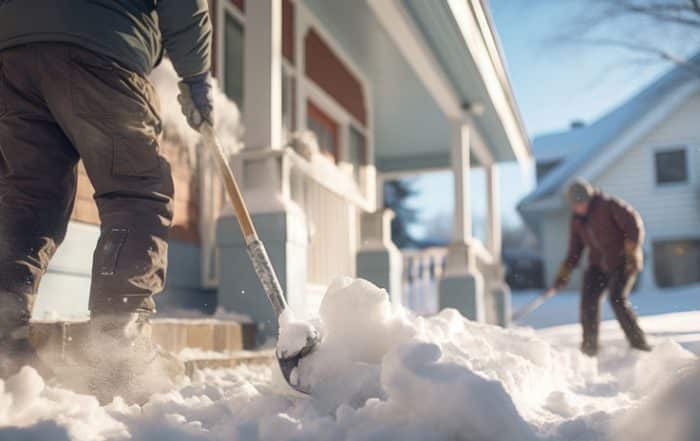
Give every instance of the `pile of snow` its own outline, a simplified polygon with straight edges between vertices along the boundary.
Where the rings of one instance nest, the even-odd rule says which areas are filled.
[[[386,292],[365,281],[345,278],[336,280],[325,294],[318,318],[311,323],[325,338],[317,351],[301,362],[298,372],[300,380],[311,387],[312,396],[302,396],[289,389],[275,366],[200,371],[168,393],[153,396],[144,406],[129,406],[119,399],[102,408],[93,397],[80,396],[60,388],[47,385],[29,368],[0,387],[0,426],[17,426],[0,430],[0,439],[87,439],[190,440],[458,440],[481,441],[665,439],[671,441],[700,440],[700,429],[692,414],[700,405],[698,358],[670,340],[660,342],[652,353],[632,352],[624,344],[608,347],[598,360],[582,356],[575,347],[553,345],[526,328],[506,330],[469,321],[451,309],[429,318],[418,317],[391,305]],[[290,321],[293,326],[282,345],[299,345],[299,323]],[[657,411],[674,429],[653,426]],[[640,417],[646,425],[634,425]]]

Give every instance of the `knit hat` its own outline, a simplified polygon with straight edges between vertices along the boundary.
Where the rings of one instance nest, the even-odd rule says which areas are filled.
[[[573,205],[579,203],[584,203],[590,201],[594,194],[594,189],[592,185],[585,180],[581,178],[577,178],[570,186],[568,190],[568,199],[570,204]]]

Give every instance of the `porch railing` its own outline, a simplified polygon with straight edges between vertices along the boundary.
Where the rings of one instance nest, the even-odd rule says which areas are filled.
[[[432,247],[419,250],[402,250],[403,264],[403,305],[417,313],[423,315],[433,314],[439,311],[439,301],[438,286],[444,272],[446,259],[448,251],[447,247]],[[498,266],[496,260],[480,242],[476,240],[473,243],[477,269],[484,278],[485,306],[487,321],[491,320],[495,310],[493,296],[488,295],[499,275],[495,273]]]
[[[244,151],[239,154],[237,164],[240,175],[244,177],[244,187],[271,185],[285,198],[292,201],[303,212],[307,225],[309,239],[307,253],[307,282],[312,285],[326,285],[337,275],[355,276],[355,257],[359,241],[359,218],[362,212],[372,210],[372,204],[368,195],[373,187],[373,174],[367,170],[363,170],[359,173],[360,183],[356,183],[353,175],[319,155],[308,158],[301,155],[290,147],[282,149],[268,149],[257,151]],[[260,170],[273,175],[269,177],[270,184],[253,183],[261,174]],[[250,167],[253,163],[265,164],[265,168]]]
[[[433,247],[420,250],[410,250],[402,251],[403,261],[403,305],[419,314],[432,314],[438,311],[439,307],[438,300],[438,283],[443,273],[447,251],[447,247]]]

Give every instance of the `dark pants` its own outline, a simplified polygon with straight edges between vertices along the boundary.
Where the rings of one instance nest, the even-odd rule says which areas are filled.
[[[583,330],[583,337],[582,348],[585,352],[596,353],[598,346],[599,325],[601,317],[601,301],[606,288],[609,292],[609,300],[616,317],[631,346],[639,348],[646,346],[646,341],[644,333],[638,324],[637,318],[629,302],[628,298],[636,279],[636,274],[629,275],[622,269],[607,273],[597,267],[593,266],[587,269],[584,275],[581,299],[581,322]]]
[[[38,285],[52,256],[64,238],[75,199],[78,161],[82,160],[92,184],[101,222],[101,234],[94,254],[89,308],[92,314],[147,312],[154,310],[152,295],[162,290],[166,274],[167,237],[172,218],[173,186],[169,164],[159,153],[161,126],[158,100],[154,88],[147,79],[124,68],[110,59],[75,46],[60,44],[34,44],[0,51],[0,314],[9,319],[29,317]]]

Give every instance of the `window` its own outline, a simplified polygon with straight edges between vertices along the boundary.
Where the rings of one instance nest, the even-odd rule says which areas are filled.
[[[347,162],[353,166],[353,171],[355,179],[358,183],[360,180],[360,173],[361,167],[367,164],[367,151],[365,135],[360,131],[351,125],[349,128],[349,134],[348,153]]]
[[[282,121],[283,129],[286,133],[290,133],[296,130],[295,124],[296,110],[296,81],[294,73],[292,69],[283,66],[282,71]]]
[[[684,239],[680,240],[659,241],[653,242],[653,253],[654,273],[657,285],[663,288],[685,285],[700,282],[700,250],[700,239]]]
[[[537,182],[540,182],[544,177],[561,163],[561,160],[553,160],[555,161],[538,162],[536,165],[536,172]]]
[[[339,127],[337,122],[316,106],[313,102],[309,101],[307,105],[307,123],[308,129],[312,131],[316,135],[321,153],[337,162],[339,158]]]
[[[685,148],[678,148],[678,149],[659,151],[655,152],[655,162],[656,180],[657,184],[663,184],[684,183],[688,182],[688,175],[687,152]]]
[[[224,52],[224,90],[228,97],[232,99],[241,109],[243,106],[243,66],[244,40],[243,25],[230,13],[225,13]]]

